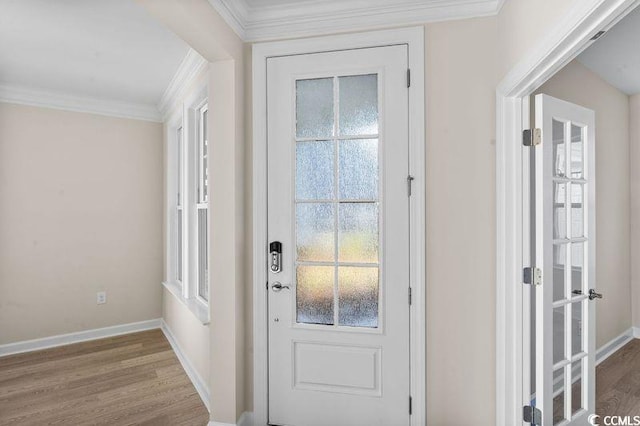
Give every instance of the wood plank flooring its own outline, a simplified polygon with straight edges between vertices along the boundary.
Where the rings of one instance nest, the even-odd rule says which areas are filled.
[[[0,425],[166,425],[208,425],[209,414],[162,332],[158,330],[142,332],[22,354],[0,357]]]
[[[603,416],[617,415],[622,416],[635,416],[640,415],[640,339],[634,339],[628,343],[596,367],[596,414]],[[564,418],[563,411],[563,394],[559,394],[554,400],[554,424],[559,422]],[[581,380],[573,384],[572,393],[572,408],[575,413],[580,407]]]

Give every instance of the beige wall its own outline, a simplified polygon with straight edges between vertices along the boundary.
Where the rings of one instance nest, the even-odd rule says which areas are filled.
[[[433,24],[426,26],[426,91],[427,244],[427,424],[438,425],[469,425],[468,413],[474,413],[474,424],[487,425],[495,423],[495,255],[495,118],[494,95],[497,82],[496,68],[497,18],[485,18],[471,20]]]
[[[202,322],[193,315],[190,310],[167,289],[163,289],[162,302],[162,317],[183,354],[209,388],[211,388],[210,377],[210,331],[208,325],[203,325]]]
[[[595,110],[596,117],[596,251],[597,255],[596,268],[596,288],[606,296],[597,302],[597,324],[596,329],[597,347],[600,347],[631,328],[630,227],[629,107],[629,97],[610,85],[575,59],[542,86],[536,93],[542,93]]]
[[[640,93],[630,97],[630,154],[629,158],[630,164],[630,187],[631,233],[630,237],[631,243],[631,284],[632,321],[634,327],[640,327],[640,165]]]
[[[0,344],[158,318],[161,314],[162,236],[162,222],[159,213],[162,208],[162,125],[156,123],[0,103]],[[96,305],[96,291],[107,291],[107,304]]]

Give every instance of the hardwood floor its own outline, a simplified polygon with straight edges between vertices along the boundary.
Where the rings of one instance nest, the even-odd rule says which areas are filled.
[[[596,414],[603,416],[640,416],[640,339],[634,339],[596,367]],[[562,393],[554,398],[554,423],[560,422],[564,418],[563,411],[564,398]],[[581,380],[573,384],[572,393],[572,407],[575,413],[580,407]]]
[[[22,354],[0,357],[0,425],[166,425],[208,425],[209,414],[162,332],[158,330],[142,332]]]
[[[596,370],[596,413],[602,416],[609,415],[631,416],[640,415],[640,339],[634,339],[599,365]]]

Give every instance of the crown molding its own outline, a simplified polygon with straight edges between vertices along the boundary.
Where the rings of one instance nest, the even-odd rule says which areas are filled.
[[[252,8],[243,0],[208,0],[242,40],[251,42],[283,38],[313,36],[350,31],[368,30],[376,28],[411,25],[439,21],[497,15],[505,0],[468,0],[462,1],[440,0],[430,1],[406,0],[400,3],[389,4],[388,0],[318,0],[300,1],[296,3]]]
[[[162,118],[156,105],[150,104],[124,102],[111,100],[103,100],[90,97],[72,95],[41,89],[5,84],[0,84],[0,102],[10,103],[62,110],[95,114],[114,117],[156,122],[162,122]]]
[[[166,89],[158,105],[158,109],[161,114],[163,119],[166,120],[174,107],[185,94],[195,79],[202,71],[208,63],[205,59],[193,49],[189,49],[178,69]]]

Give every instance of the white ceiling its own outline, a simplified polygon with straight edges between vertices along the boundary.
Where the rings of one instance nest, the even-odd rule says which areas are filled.
[[[631,95],[640,93],[640,8],[633,11],[593,44],[578,57],[579,61],[601,77],[610,84],[624,93]]]
[[[39,90],[98,101],[107,101],[143,107],[158,105],[165,91],[189,50],[189,46],[155,20],[141,7],[132,0],[0,0],[0,85],[5,90],[18,88],[31,92]]]
[[[208,0],[241,38],[247,41],[255,41],[278,38],[285,38],[406,25],[437,21],[494,15],[499,12],[504,0]]]

